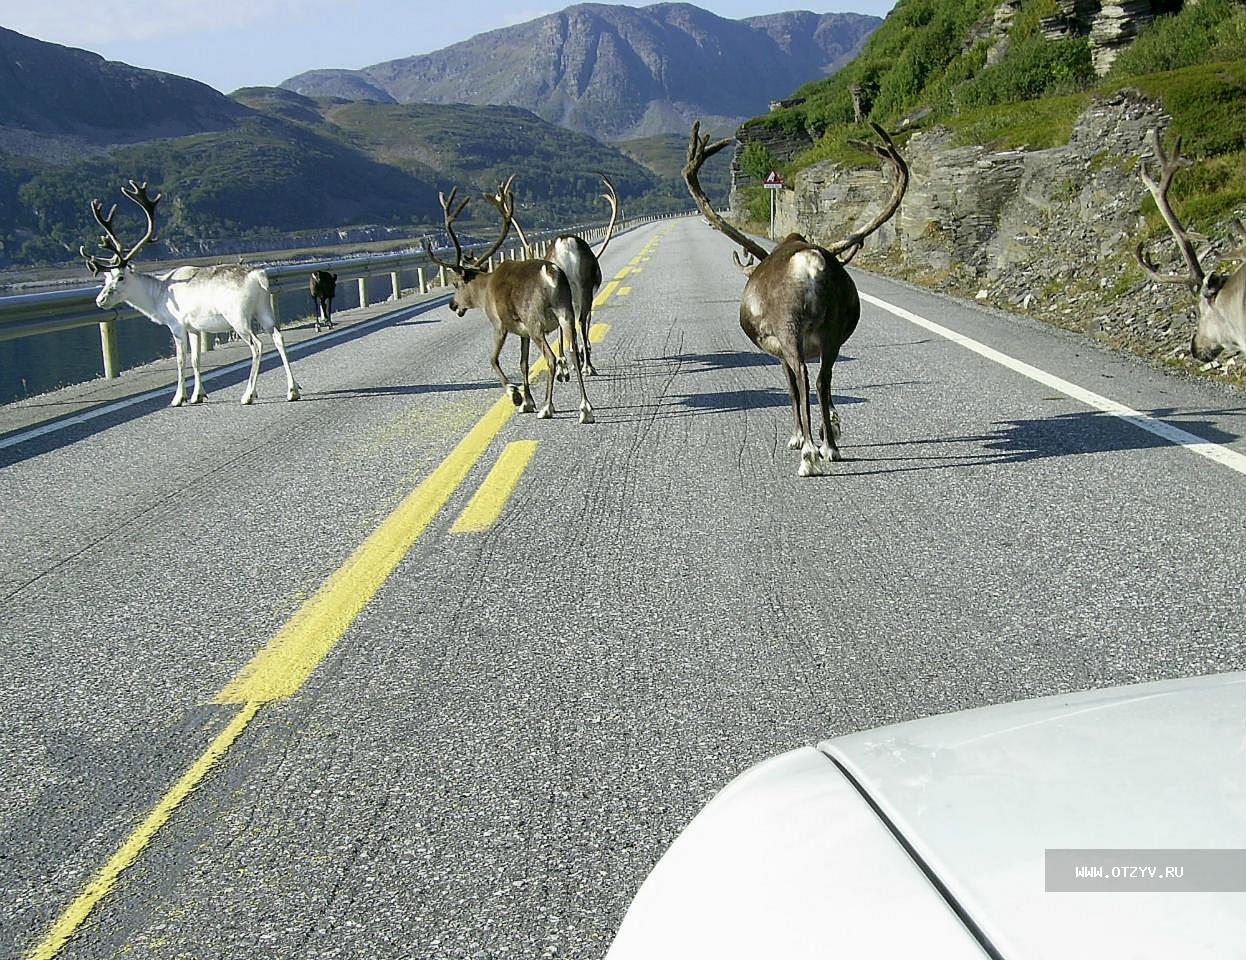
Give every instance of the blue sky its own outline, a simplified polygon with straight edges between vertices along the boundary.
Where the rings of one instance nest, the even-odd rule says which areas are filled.
[[[490,29],[526,21],[571,5],[572,0],[472,0],[463,4],[420,0],[111,0],[46,0],[42,3],[28,1],[5,10],[0,25],[40,39],[91,50],[107,58],[198,79],[224,92],[251,85],[273,85],[304,70],[329,67],[357,68],[385,60],[432,51]],[[843,10],[884,16],[895,0],[842,0],[832,5],[768,0],[701,0],[695,4],[725,17],[738,18],[795,9],[810,9],[820,12]]]

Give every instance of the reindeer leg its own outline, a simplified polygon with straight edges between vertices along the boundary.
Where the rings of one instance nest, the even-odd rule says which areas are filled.
[[[557,360],[544,335],[540,334],[535,338],[541,350],[548,368],[547,392],[546,403],[537,414],[538,419],[550,419],[554,413],[553,396],[553,389]]]
[[[282,333],[275,325],[270,329],[270,334],[287,374],[288,387],[287,400],[292,401],[299,400],[301,396],[299,388],[295,380],[287,354]]]
[[[256,388],[260,364],[260,357],[262,345],[259,337],[247,328],[242,334],[252,354],[252,363],[248,383],[240,402],[243,405],[248,405],[254,402],[257,392]]]
[[[802,446],[803,436],[799,404],[799,389],[795,373],[786,361],[782,361],[783,370],[787,378],[794,420],[794,431],[787,444],[789,449],[798,449]]]
[[[189,400],[190,404],[201,404],[207,395],[202,386],[200,363],[200,335],[195,332],[189,333],[190,360],[193,378],[193,389]]]
[[[564,319],[561,325],[567,340],[570,344],[572,364],[574,368],[581,398],[579,410],[580,415],[579,420],[581,424],[589,424],[595,422],[592,406],[587,397],[584,382],[584,369],[582,369],[575,328],[575,317],[571,316]]]
[[[529,361],[531,338],[527,336],[521,336],[520,343],[520,361],[522,380],[523,403],[520,409],[521,414],[535,411],[535,405],[530,388]]]
[[[799,400],[802,437],[801,460],[798,475],[802,477],[820,475],[821,469],[817,449],[812,440],[811,410],[809,394],[809,382],[807,364],[798,343],[798,364],[799,374],[797,381],[800,395]]]
[[[594,376],[598,374],[591,361],[591,343],[589,337],[592,315],[593,291],[591,288],[584,293],[584,305],[582,314],[579,321],[584,353],[583,373],[588,376]]]
[[[570,380],[570,375],[567,368],[567,355],[565,338],[561,327],[559,333],[559,346],[557,362],[557,378],[559,381],[566,382]]]
[[[177,380],[175,392],[170,405],[174,407],[181,406],[185,400],[184,383],[184,360],[186,347],[186,332],[182,331],[173,331],[173,337],[175,349],[175,360]]]
[[[831,385],[833,369],[837,351],[831,352],[824,349],[817,383],[817,387],[822,417],[822,443],[819,452],[823,460],[842,461],[842,455],[838,447],[838,441],[841,431],[838,412],[834,408]]]
[[[491,363],[501,383],[506,394],[515,406],[521,406],[524,401],[520,390],[511,383],[502,369],[499,362],[500,355],[507,336],[506,330],[499,324],[495,327],[494,348],[491,359]]]

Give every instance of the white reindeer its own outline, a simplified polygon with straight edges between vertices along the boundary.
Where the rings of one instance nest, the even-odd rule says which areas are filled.
[[[171,406],[181,406],[185,399],[184,359],[188,345],[194,383],[189,403],[201,403],[207,395],[202,386],[199,356],[199,333],[236,333],[251,349],[252,361],[249,379],[240,401],[244,405],[254,402],[262,345],[256,327],[269,333],[284,365],[288,382],[287,400],[299,400],[300,394],[271,305],[265,272],[234,265],[198,267],[183,266],[161,274],[136,273],[129,263],[144,245],[156,239],[154,210],[162,195],[147,196],[147,185],[131,180],[121,193],[142,207],[147,219],[147,233],[127,252],[111,228],[117,205],[104,217],[100,200],[91,200],[91,212],[104,231],[99,244],[112,253],[107,259],[88,254],[84,246],[79,248],[93,276],[104,275],[104,284],[95,302],[102,309],[112,309],[124,302],[172,332],[176,354],[177,384]]]

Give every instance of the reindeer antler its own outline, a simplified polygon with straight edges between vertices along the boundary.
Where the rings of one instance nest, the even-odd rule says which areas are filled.
[[[618,197],[614,185],[611,180],[606,174],[598,172],[598,176],[602,179],[606,186],[607,192],[601,195],[611,207],[611,216],[605,239],[600,249],[596,251],[596,255],[599,259],[611,240],[619,209]]]
[[[464,198],[457,208],[453,209],[458,191],[457,185],[452,190],[448,198],[443,192],[438,192],[439,200],[443,210],[443,218],[446,230],[454,246],[456,253],[456,260],[453,264],[438,257],[435,253],[427,237],[423,239],[423,244],[426,254],[434,263],[452,270],[461,272],[463,268],[464,254],[459,240],[453,228],[453,224],[458,217],[470,202],[470,198]]]
[[[143,210],[147,220],[147,229],[142,238],[127,251],[112,229],[117,207],[114,203],[106,216],[102,213],[104,205],[97,199],[92,199],[90,206],[92,215],[104,232],[99,242],[101,248],[111,251],[111,256],[106,260],[88,253],[84,246],[80,246],[80,252],[93,276],[102,270],[121,269],[129,263],[143,246],[150,242],[158,242],[154,216],[156,206],[162,197],[159,193],[152,197],[147,194],[148,182],[140,184],[132,179],[120,189],[124,196],[138,204]]]
[[[892,191],[880,212],[864,227],[857,230],[842,240],[827,246],[827,250],[838,257],[843,264],[849,262],[861,248],[866,238],[877,230],[895,214],[907,189],[909,178],[908,167],[889,135],[880,125],[871,121],[869,125],[881,142],[850,140],[850,145],[867,152],[871,152],[892,169]]]
[[[1140,175],[1146,188],[1154,198],[1160,213],[1175,240],[1187,267],[1188,275],[1161,274],[1146,252],[1146,239],[1139,241],[1135,249],[1135,255],[1140,265],[1153,280],[1165,283],[1179,283],[1201,287],[1206,275],[1190,236],[1172,209],[1167,196],[1174,176],[1179,170],[1193,165],[1193,160],[1181,156],[1182,139],[1178,137],[1174,143],[1173,156],[1169,157],[1164,148],[1158,129],[1153,128],[1148,132],[1154,157],[1160,166],[1160,178],[1158,182],[1151,176],[1147,168],[1145,155],[1141,158]]]
[[[483,195],[484,199],[490,203],[498,210],[502,220],[502,230],[496,241],[483,253],[473,257],[472,265],[478,267],[489,259],[500,248],[507,238],[514,217],[514,200],[512,190],[516,175],[512,174],[507,180],[500,184],[496,193]]]
[[[692,125],[683,177],[692,197],[703,215],[717,229],[760,261],[768,255],[767,251],[727,222],[714,210],[699,183],[699,171],[706,160],[726,147],[732,141],[729,137],[710,145],[710,135],[700,135],[700,120]]]

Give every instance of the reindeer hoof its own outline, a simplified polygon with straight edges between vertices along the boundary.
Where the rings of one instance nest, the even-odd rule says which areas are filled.
[[[183,405],[184,401],[184,396],[175,396],[170,403],[170,407],[178,407]]]
[[[240,403],[242,405],[250,405],[254,403],[255,395],[253,394],[246,394],[241,398]]]
[[[523,397],[520,391],[515,386],[508,386],[506,389],[506,394],[515,406],[521,406],[523,402]]]
[[[520,413],[531,413],[535,411],[535,403],[530,399],[525,399],[520,408]]]
[[[297,387],[289,389],[287,397],[288,401],[296,401],[301,399],[301,394]]]
[[[819,454],[823,461],[828,461],[839,462],[843,460],[842,454],[838,448],[825,444],[819,449]]]
[[[203,404],[207,394],[201,393],[192,395],[189,400],[190,404],[194,405]]]
[[[597,371],[591,364],[587,364],[583,366],[582,371],[583,375],[588,376],[597,376]]]
[[[798,476],[803,477],[818,476],[822,475],[821,469],[816,460],[802,458],[798,471]]]
[[[790,438],[787,445],[789,449],[800,449],[803,443],[803,436],[800,434],[793,434]]]
[[[591,408],[581,408],[580,413],[579,422],[582,424],[591,424],[595,422],[594,412]]]
[[[548,419],[552,418],[553,412],[552,406],[544,406],[537,414],[537,419]]]

